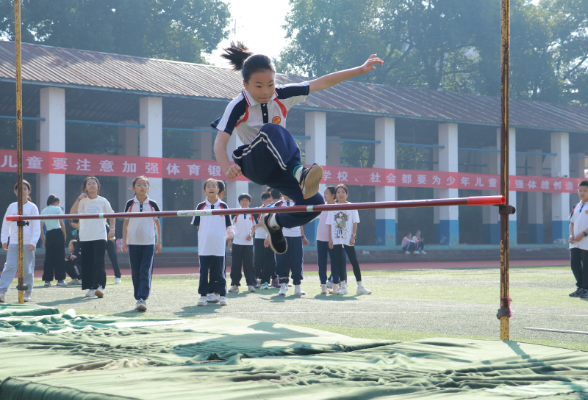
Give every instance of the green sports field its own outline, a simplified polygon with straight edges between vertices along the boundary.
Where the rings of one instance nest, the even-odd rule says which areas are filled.
[[[405,341],[435,337],[489,339],[499,339],[499,322],[496,317],[499,298],[499,269],[415,270],[363,271],[363,284],[374,292],[368,296],[355,296],[355,281],[350,273],[350,294],[346,296],[320,295],[319,281],[317,272],[305,273],[303,287],[307,294],[301,298],[295,296],[292,287],[286,297],[278,296],[276,289],[251,293],[228,294],[229,305],[225,307],[210,304],[204,307],[196,307],[198,275],[162,275],[153,277],[152,294],[148,302],[148,310],[144,315],[133,311],[134,303],[130,278],[124,278],[122,285],[114,285],[111,277],[103,299],[85,299],[79,286],[63,288],[56,287],[42,288],[42,281],[36,281],[33,299],[36,304],[58,308],[62,312],[72,308],[79,314],[102,314],[141,318],[158,316],[202,319],[230,317],[252,320],[293,324],[320,329],[357,338],[386,339]],[[530,327],[582,331],[588,331],[588,299],[569,298],[568,294],[576,288],[569,267],[510,268],[510,295],[513,300],[512,307],[516,312],[510,323],[511,340],[588,351],[588,335],[530,331],[523,328]],[[8,292],[8,301],[16,301],[16,290]]]

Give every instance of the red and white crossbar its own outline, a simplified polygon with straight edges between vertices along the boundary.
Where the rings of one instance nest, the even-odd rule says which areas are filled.
[[[309,205],[269,208],[253,208],[198,210],[191,210],[148,212],[142,212],[87,214],[43,215],[6,216],[8,221],[43,220],[56,219],[89,219],[122,218],[163,217],[184,217],[226,215],[235,215],[265,213],[319,212],[326,211],[401,208],[407,208],[441,206],[455,206],[466,205],[470,206],[483,205],[502,205],[506,202],[504,196],[484,196],[457,198],[441,199],[374,202],[314,205]]]

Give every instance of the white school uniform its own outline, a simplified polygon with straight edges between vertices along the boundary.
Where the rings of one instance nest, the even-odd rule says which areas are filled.
[[[199,256],[225,256],[225,246],[227,235],[227,227],[232,226],[231,218],[228,214],[224,216],[203,216],[205,217],[195,216],[192,221],[192,225],[199,226],[198,237],[198,252]],[[227,204],[219,200],[213,204],[206,200],[197,205],[196,210],[228,209]]]
[[[243,215],[235,215],[232,220],[233,220],[234,232],[233,244],[242,245],[253,245],[253,240],[246,240],[247,236],[251,233],[252,227],[258,223],[258,219],[257,215],[251,214],[245,214]]]
[[[158,218],[149,217],[147,218],[127,218],[128,222],[127,229],[127,245],[153,245],[156,241],[156,231],[155,222]],[[134,198],[127,201],[124,212],[140,213],[147,212],[160,211],[160,208],[156,202],[148,197],[144,202],[140,202],[136,196]]]
[[[331,238],[334,245],[341,245],[350,246],[350,242],[353,234],[353,223],[360,223],[358,210],[344,210],[340,211],[330,211],[325,224],[330,225],[331,233]]]
[[[225,132],[229,134],[236,132],[242,142],[246,145],[250,144],[257,135],[264,124],[269,123],[273,123],[286,128],[286,120],[289,110],[294,106],[304,101],[310,92],[309,82],[302,82],[293,84],[281,85],[277,85],[273,97],[266,103],[258,103],[245,88],[242,93],[229,103],[225,110],[223,116],[214,121],[212,126],[217,129]]]
[[[581,201],[575,205],[571,212],[570,217],[570,223],[573,223],[573,233],[574,237],[578,236],[588,229],[588,202],[584,203]],[[570,249],[574,248],[578,248],[582,250],[588,250],[588,237],[584,237],[578,242],[568,244]]]

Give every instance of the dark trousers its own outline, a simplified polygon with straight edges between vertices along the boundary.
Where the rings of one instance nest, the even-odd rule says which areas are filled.
[[[134,296],[136,300],[147,300],[149,296],[150,292],[154,261],[155,245],[128,245],[128,249],[134,289]]]
[[[420,239],[416,246],[416,250],[419,251],[425,250],[424,249],[425,245],[424,240]]]
[[[93,241],[81,241],[81,252],[82,280],[82,289],[96,289],[100,286],[105,289],[106,283],[106,276],[104,260],[107,240],[95,240]]]
[[[303,250],[302,237],[285,237],[288,247],[286,252],[283,254],[275,254],[276,264],[276,272],[280,284],[289,282],[289,274],[291,271],[291,275],[294,285],[300,285],[303,278]]]
[[[333,252],[333,257],[332,264],[336,264],[336,268],[332,268],[333,283],[338,284],[342,280],[347,281],[345,268],[344,257],[344,253],[346,253],[348,258],[352,265],[354,274],[357,282],[361,282],[361,273],[354,246],[349,246],[339,244],[341,245],[334,245]],[[346,279],[342,279],[343,276]]]
[[[253,245],[243,245],[233,244],[232,249],[232,263],[230,276],[231,278],[231,286],[240,286],[240,281],[242,277],[241,267],[243,269],[247,285],[248,286],[256,286],[255,272],[253,266]]]
[[[254,245],[255,247],[255,263],[256,275],[260,278],[262,283],[271,283],[272,278],[275,277],[276,268],[275,259],[275,254],[271,248],[264,246],[264,239],[255,239]]]
[[[106,246],[106,250],[107,252],[113,268],[115,275],[116,279],[121,277],[121,272],[119,266],[117,254],[116,244],[115,241],[109,240],[107,240]]]
[[[226,296],[225,256],[199,256],[200,268],[200,274],[198,292],[200,295],[205,296],[209,293],[212,293],[209,288],[209,282],[215,282],[216,289],[221,296]],[[209,278],[209,273],[210,275],[210,281]]]
[[[325,203],[323,196],[319,193],[308,199],[304,199],[298,182],[293,175],[294,168],[300,164],[300,150],[295,140],[289,131],[279,125],[268,123],[262,127],[257,137],[248,145],[241,146],[233,152],[233,158],[240,167],[243,175],[252,181],[260,185],[267,185],[278,190],[299,205],[316,205]],[[309,213],[285,213],[276,215],[276,221],[282,227],[291,228],[304,225],[317,217],[321,212],[311,212]]]
[[[576,280],[576,287],[581,288],[588,289],[588,250],[584,250],[577,248],[573,248],[570,250],[571,264],[571,268],[574,276]]]
[[[77,260],[67,260],[69,261],[65,261],[65,269],[68,275],[73,279],[81,279],[81,267],[80,269],[77,263]]]
[[[329,243],[324,241],[317,240],[317,250],[318,260],[319,276],[321,284],[327,284],[327,256],[331,261],[331,275],[337,274],[339,277],[338,271],[334,268],[333,263],[333,249],[329,249]],[[344,253],[343,266],[343,271],[345,272],[342,280],[346,280],[347,276],[346,271],[346,263],[347,259]]]
[[[413,252],[417,249],[416,244],[417,243],[411,242],[410,242],[403,246],[402,245],[402,250],[404,251],[408,251],[412,253]]]
[[[52,281],[55,277],[58,281],[62,281],[66,278],[65,271],[65,239],[61,229],[53,229],[46,232],[45,246],[46,250],[44,264],[44,270],[42,278],[43,281]]]

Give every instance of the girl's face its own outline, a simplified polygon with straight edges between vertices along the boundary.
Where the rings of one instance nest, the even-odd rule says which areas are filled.
[[[210,198],[212,198],[218,196],[219,190],[218,185],[214,182],[207,182],[204,189],[205,195]]]
[[[248,82],[243,81],[244,86],[254,99],[257,102],[264,104],[270,101],[275,91],[275,85],[274,81],[275,77],[275,73],[271,70],[265,70],[252,73]]]
[[[23,203],[29,202],[28,201],[28,197],[30,193],[29,187],[27,185],[23,184],[22,187]],[[18,196],[18,192],[16,189],[14,194]]]
[[[73,253],[75,249],[74,245],[73,243],[69,243],[69,244],[68,248],[71,253]]]
[[[85,190],[90,194],[96,194],[98,191],[98,185],[97,181],[93,179],[89,179],[86,183]]]
[[[325,201],[328,203],[334,201],[335,195],[331,193],[331,191],[327,189],[325,189],[324,194]]]
[[[412,234],[410,232],[407,236],[407,238],[411,239],[412,238]]]
[[[149,190],[150,186],[149,185],[146,181],[142,179],[138,179],[133,187],[133,191],[134,191],[136,195],[140,195],[145,196]]]
[[[339,202],[344,201],[347,199],[348,195],[344,189],[340,187],[340,188],[337,189],[336,193],[336,197]]]

